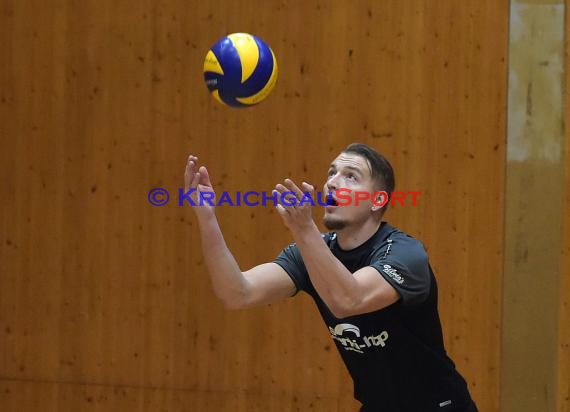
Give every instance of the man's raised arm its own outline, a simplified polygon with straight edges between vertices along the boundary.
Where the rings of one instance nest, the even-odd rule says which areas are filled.
[[[198,221],[204,259],[210,276],[215,294],[228,308],[236,309],[271,303],[292,296],[296,290],[294,283],[284,269],[274,263],[263,263],[243,273],[225,242],[215,214],[215,200],[210,204],[206,202],[199,202],[198,198],[204,193],[211,193],[207,199],[215,199],[215,194],[206,167],[202,166],[196,171],[197,157],[190,155],[185,169],[185,193],[192,190],[191,198],[197,206],[191,206],[194,210]]]

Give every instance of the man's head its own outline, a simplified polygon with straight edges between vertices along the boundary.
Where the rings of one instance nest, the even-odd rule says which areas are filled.
[[[351,225],[358,225],[372,218],[380,220],[386,209],[395,186],[395,180],[393,170],[388,160],[369,146],[359,143],[352,143],[337,156],[330,165],[326,182],[324,186],[325,192],[333,192],[334,203],[341,206],[329,206],[325,207],[324,224],[330,230],[339,230]],[[364,199],[367,193],[369,198]]]

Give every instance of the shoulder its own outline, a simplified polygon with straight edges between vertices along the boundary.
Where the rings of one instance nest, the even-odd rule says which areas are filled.
[[[390,225],[387,224],[383,229],[383,234],[377,238],[372,247],[373,254],[377,257],[383,257],[380,255],[388,255],[397,252],[406,253],[404,254],[420,257],[427,257],[427,253],[423,243],[416,238]]]
[[[411,252],[420,253],[418,254],[424,255],[426,254],[426,250],[423,242],[416,238],[412,236],[401,231],[397,230],[387,238],[387,243],[391,243],[400,248],[404,248]]]
[[[398,230],[394,230],[386,237],[382,247],[378,249],[372,259],[371,264],[401,295],[404,305],[411,305],[418,304],[425,301],[429,296],[432,280],[427,253],[422,242],[407,234]]]
[[[423,278],[429,278],[429,260],[426,249],[421,241],[406,233],[393,227],[383,238],[382,242],[375,248],[370,260],[376,263],[381,268],[389,270],[396,267],[408,273],[413,273]]]

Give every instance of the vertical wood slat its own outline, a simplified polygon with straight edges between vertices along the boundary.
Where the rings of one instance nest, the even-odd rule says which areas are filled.
[[[563,214],[563,241],[561,251],[561,265],[560,270],[561,276],[559,290],[559,305],[558,328],[557,378],[556,411],[561,412],[570,412],[570,194],[568,189],[570,185],[570,135],[567,128],[570,123],[570,95],[569,91],[570,77],[569,55],[570,51],[568,39],[570,38],[570,8],[565,2],[565,39],[565,84],[563,97],[565,105],[564,121],[565,139],[565,150],[564,154],[565,176]]]
[[[559,290],[561,274],[560,256],[564,218],[564,145],[562,85],[564,42],[564,6],[562,1],[529,1],[511,1],[511,33],[509,47],[509,113],[506,196],[504,298],[503,303],[501,409],[523,411],[556,410],[556,380],[558,337]]]

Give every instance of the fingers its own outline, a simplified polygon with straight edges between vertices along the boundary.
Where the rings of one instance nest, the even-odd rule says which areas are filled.
[[[277,204],[276,209],[278,213],[279,214],[283,217],[287,217],[288,213],[286,209],[280,204]]]
[[[281,184],[277,184],[273,193],[283,207],[289,208],[294,206],[299,203],[299,198],[295,191],[289,189]]]
[[[283,184],[277,184],[275,187],[278,192],[287,199],[295,200],[293,199],[296,198],[296,200],[300,200],[308,195],[312,197],[315,187],[305,182],[302,182],[301,186],[303,189],[302,191],[293,181],[289,179],[285,179]]]
[[[186,173],[185,176],[185,192],[187,192],[192,189],[196,189],[198,185],[200,178],[200,173]]]
[[[200,178],[199,184],[209,187],[212,187],[211,181],[206,167],[204,166],[202,166],[199,168]]]
[[[284,183],[285,187],[294,193],[296,197],[300,200],[303,197],[304,193],[299,188],[293,181],[289,179],[285,179]]]
[[[188,158],[185,170],[184,178],[185,184],[185,192],[192,188],[196,188],[200,179],[200,173],[195,171],[196,164],[198,160],[197,156],[191,155]]]
[[[194,176],[191,182],[190,188],[195,188],[198,186],[200,179],[200,173],[198,172],[193,174],[195,175]]]
[[[303,197],[303,193],[292,180],[286,178],[283,184],[280,183],[275,186],[276,190],[281,194],[281,198],[284,199],[295,200],[299,200]]]
[[[193,173],[198,159],[196,156],[190,155],[187,160],[187,162],[185,168],[185,176],[189,175]]]
[[[285,179],[283,183],[275,185],[274,195],[277,199],[276,210],[283,220],[284,224],[291,230],[295,232],[313,227],[314,223],[312,219],[312,206],[314,206],[313,194],[314,192],[314,187],[306,182],[302,182],[300,189],[291,179]]]
[[[290,179],[285,179],[283,183],[277,184],[273,192],[280,204],[278,211],[288,212],[292,212],[294,210],[304,210],[315,205],[314,196],[314,186],[304,182],[301,183],[302,190]]]
[[[185,170],[185,183],[188,178],[191,180],[196,172],[197,163],[199,158],[191,154],[188,158]],[[200,173],[200,179],[199,184],[206,186],[212,186],[208,171],[205,166],[200,166],[197,173]]]
[[[312,193],[314,192],[314,186],[310,185],[309,183],[303,182],[302,181],[302,186],[304,190],[309,192]]]
[[[189,155],[187,162],[187,167],[186,165],[187,170],[189,167],[192,172],[193,172],[198,160],[198,157],[197,157],[193,155]]]

